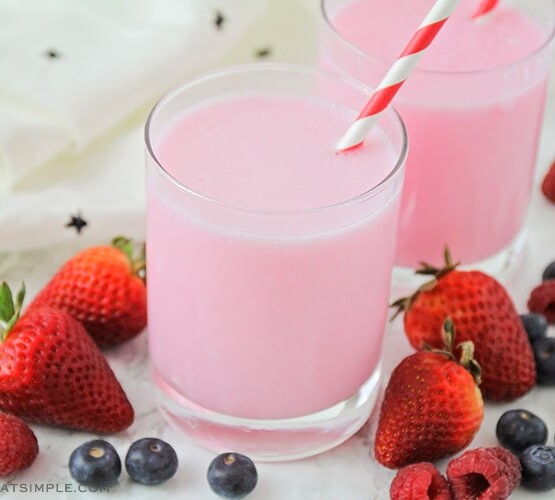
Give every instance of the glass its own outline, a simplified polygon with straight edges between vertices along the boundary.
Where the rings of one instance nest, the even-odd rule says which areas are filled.
[[[371,90],[354,80],[315,69],[276,64],[236,66],[200,77],[167,94],[152,111],[146,126],[147,162],[147,224],[149,344],[151,368],[160,409],[170,423],[198,443],[217,452],[231,449],[261,460],[278,460],[304,457],[329,449],[350,437],[365,423],[376,401],[380,382],[382,342],[387,314],[398,215],[407,147],[404,125],[395,111],[388,108],[379,126],[391,149],[391,164],[381,165],[386,173],[376,184],[356,186],[358,195],[322,206],[305,206],[301,209],[247,206],[191,190],[190,183],[196,179],[173,175],[171,164],[162,158],[161,148],[171,124],[206,105],[222,106],[241,95],[323,102],[330,109],[347,109],[352,120]],[[193,169],[204,168],[203,160],[189,155],[186,136],[182,145],[185,162]],[[292,164],[293,172],[318,168],[310,159]],[[237,141],[237,155],[252,145],[250,136]],[[249,194],[259,188],[243,178],[240,185]],[[253,110],[244,108],[236,120],[251,120]],[[267,157],[255,158],[257,169],[266,169]],[[241,162],[229,157],[231,172],[239,171]],[[214,128],[227,126],[215,122]]]
[[[411,143],[403,194],[397,246],[395,284],[409,284],[413,269],[422,261],[441,265],[444,246],[448,244],[454,257],[465,265],[500,276],[514,268],[525,242],[525,221],[531,193],[545,102],[548,77],[553,55],[555,25],[554,2],[541,0],[506,0],[497,8],[505,10],[480,24],[473,21],[469,38],[462,30],[459,36],[446,37],[445,31],[459,29],[450,18],[429,49],[447,39],[454,44],[449,48],[447,65],[436,57],[424,58],[398,93],[394,103],[406,124]],[[323,22],[320,47],[320,63],[322,67],[347,74],[369,85],[377,85],[412,34],[433,2],[403,3],[403,13],[380,7],[382,3],[367,1],[365,9],[373,9],[363,20],[373,19],[376,36],[384,39],[383,43],[364,48],[361,28],[354,26],[361,17],[361,10],[348,21],[349,11],[363,4],[365,0],[321,0]],[[497,24],[500,29],[507,28],[501,39],[506,41],[503,64],[493,65],[482,57],[483,47],[468,40]],[[518,55],[514,45],[515,19],[505,12],[513,7],[540,29],[539,40],[527,53]],[[455,13],[469,20],[479,0],[463,0]],[[403,21],[411,15],[415,25],[405,32],[406,24],[392,33],[394,19]],[[386,38],[391,32],[400,45],[394,48],[389,46]],[[463,60],[459,69],[453,71],[453,61]]]

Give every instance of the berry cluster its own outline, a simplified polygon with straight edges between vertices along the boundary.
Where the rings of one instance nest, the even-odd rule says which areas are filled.
[[[528,300],[529,313],[520,316],[529,339],[534,355],[536,367],[536,379],[538,385],[555,385],[555,338],[548,336],[548,324],[555,324],[555,262],[551,262],[544,270],[542,274],[542,283],[533,289]]]
[[[69,460],[69,469],[72,479],[83,485],[98,488],[112,487],[117,482],[122,470],[122,464],[119,454],[111,443],[101,439],[95,439],[84,443],[75,449],[71,454]],[[125,459],[125,468],[130,477],[136,482],[147,485],[156,485],[166,481],[175,475],[178,467],[178,457],[172,446],[163,440],[155,438],[143,438],[134,442],[127,452]]]
[[[69,470],[72,478],[80,484],[95,488],[107,488],[116,484],[122,471],[122,462],[117,451],[111,443],[101,439],[95,439],[82,444],[71,453],[69,460]],[[172,446],[163,440],[155,438],[143,438],[134,442],[127,451],[124,462],[126,471],[132,480],[138,483],[151,486],[161,484],[175,475],[178,467],[178,457]],[[225,498],[236,499],[244,498],[254,490],[258,479],[257,469],[251,459],[239,453],[228,452],[219,455],[212,460],[207,471],[207,481],[213,492]]]
[[[446,248],[444,265],[438,268],[425,263],[416,273],[428,276],[432,279],[411,295],[397,300],[393,305],[403,317],[405,334],[416,352],[402,360],[392,373],[384,394],[375,438],[374,453],[378,462],[387,467],[396,468],[418,462],[430,462],[454,455],[468,446],[480,428],[484,414],[484,399],[495,401],[512,401],[529,392],[536,385],[536,369],[534,355],[523,324],[509,295],[503,286],[492,277],[482,272],[460,270]]]
[[[496,435],[501,445],[515,453],[519,458],[522,469],[522,486],[534,491],[547,491],[555,488],[555,447],[546,445],[548,438],[548,430],[544,421],[539,417],[531,412],[521,409],[506,411],[497,422]]]
[[[528,302],[529,313],[519,315],[506,290],[492,277],[477,271],[460,271],[446,249],[444,266],[439,268],[426,264],[417,273],[432,276],[432,280],[412,294],[393,303],[403,317],[405,334],[417,352],[402,360],[392,373],[382,403],[375,440],[375,457],[383,466],[400,469],[391,486],[391,499],[434,499],[507,498],[519,484],[531,490],[544,491],[555,487],[555,447],[547,446],[548,430],[543,420],[527,410],[518,409],[505,412],[499,420],[496,431],[498,439],[503,448],[482,448],[470,450],[448,463],[445,479],[432,463],[461,451],[471,442],[482,423],[483,407],[481,396],[491,401],[514,401],[530,391],[536,385],[555,385],[555,338],[547,336],[549,324],[555,324],[555,262],[548,265],[542,273],[543,282],[531,292]],[[456,322],[457,344],[451,339],[444,348],[446,329],[454,335]]]
[[[38,451],[36,439],[24,421],[97,433],[119,432],[128,428],[134,420],[134,411],[125,392],[100,349],[116,345],[139,334],[146,325],[146,288],[144,278],[144,250],[135,256],[135,245],[129,240],[119,236],[109,245],[90,247],[79,252],[62,265],[27,308],[23,310],[25,287],[13,294],[6,282],[0,282],[0,404],[0,410],[18,418],[18,425],[7,426],[7,418],[0,417],[0,433],[10,447],[2,447],[0,475],[6,475],[30,466]]]
[[[518,459],[508,450],[498,447],[480,448],[467,451],[458,457],[451,460],[446,467],[446,479],[432,463],[423,462],[406,466],[400,469],[391,484],[390,489],[390,500],[426,499],[441,500],[463,500],[483,498],[502,500],[508,498],[521,481],[521,467]]]

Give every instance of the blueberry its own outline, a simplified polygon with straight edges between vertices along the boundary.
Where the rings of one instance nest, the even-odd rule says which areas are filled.
[[[176,452],[171,445],[164,441],[156,438],[143,438],[133,442],[127,453],[125,460],[125,467],[130,477],[136,482],[147,485],[157,485],[169,479],[176,473],[178,465],[178,460]]]
[[[256,468],[250,458],[238,453],[228,452],[217,456],[211,463],[208,469],[207,478],[210,486],[215,493],[225,498],[238,499],[242,498],[252,492],[257,483],[258,476]]]
[[[532,347],[534,354],[536,364],[537,382],[540,385],[555,385],[555,337],[548,337],[536,341]]]
[[[555,447],[540,445],[534,445],[526,449],[519,457],[522,469],[522,479],[521,484],[526,488],[537,491],[546,491],[555,488]]]
[[[531,343],[533,343],[537,340],[547,337],[548,323],[546,319],[543,315],[536,313],[529,313],[520,315],[521,320],[523,324],[525,330]]]
[[[545,281],[555,279],[555,261],[552,261],[544,270],[542,276],[542,280]]]
[[[69,460],[69,470],[72,478],[80,484],[97,488],[104,488],[114,485],[117,481],[121,472],[121,460],[115,448],[108,442],[100,439],[96,439],[84,443],[74,450],[71,454]]]
[[[496,426],[496,436],[502,446],[508,449],[516,455],[518,455],[531,445],[546,444],[548,436],[548,430],[546,425],[542,419],[527,410],[518,409],[506,411],[499,419]]]

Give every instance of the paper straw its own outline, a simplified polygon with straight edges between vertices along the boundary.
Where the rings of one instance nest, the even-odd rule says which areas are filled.
[[[478,8],[474,14],[473,13],[472,19],[479,20],[492,12],[495,9],[499,2],[499,0],[482,0]]]
[[[410,74],[428,47],[456,7],[460,0],[438,0],[427,15],[399,57],[384,77],[359,115],[335,147],[338,152],[347,150],[359,145],[363,142],[376,122],[379,116],[387,107]]]

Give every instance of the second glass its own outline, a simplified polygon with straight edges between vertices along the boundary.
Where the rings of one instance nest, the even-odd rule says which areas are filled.
[[[523,246],[525,222],[536,161],[552,54],[555,25],[554,2],[541,0],[508,0],[501,3],[488,19],[479,22],[471,18],[480,0],[462,0],[395,99],[395,104],[406,124],[411,141],[400,219],[396,263],[399,270],[417,267],[422,260],[440,265],[444,246],[448,244],[454,257],[463,263],[499,275],[514,262]],[[377,85],[414,32],[434,2],[430,0],[401,1],[397,0],[322,0],[323,29],[320,56],[322,67],[346,73],[371,86]]]

